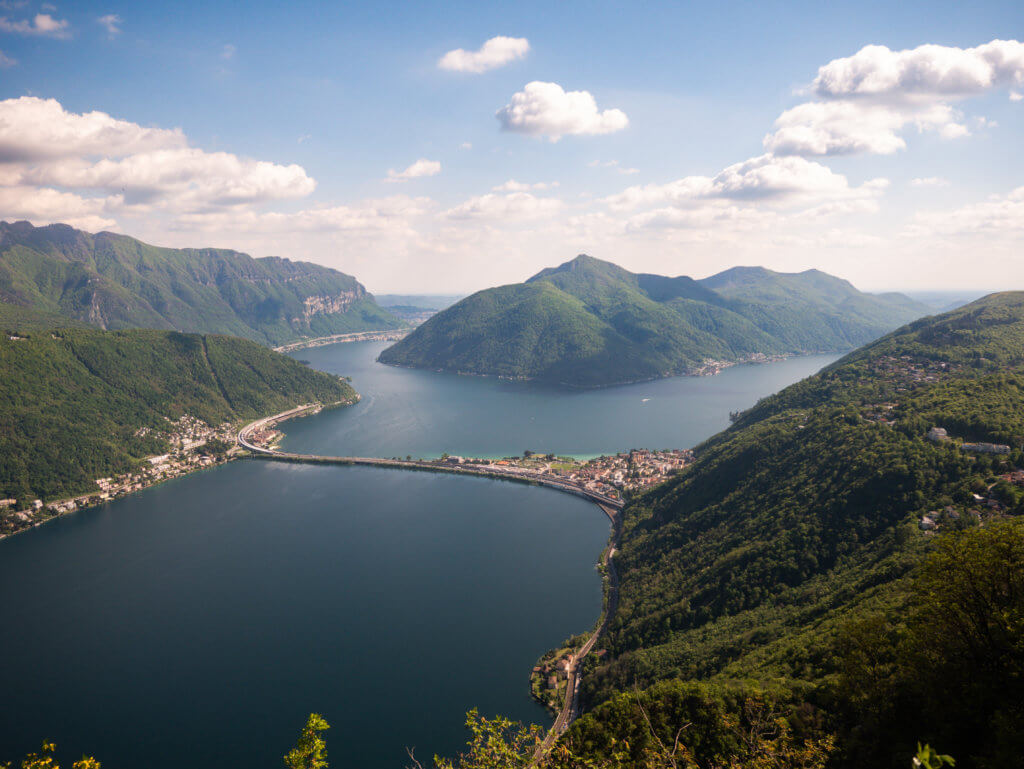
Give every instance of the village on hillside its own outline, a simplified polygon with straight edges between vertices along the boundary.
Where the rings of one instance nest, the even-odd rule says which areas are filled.
[[[0,539],[64,514],[101,504],[184,474],[228,461],[238,452],[235,427],[226,422],[214,427],[195,417],[185,415],[176,420],[168,420],[164,431],[145,427],[136,432],[136,437],[155,436],[165,440],[168,446],[167,453],[147,457],[133,470],[117,476],[94,479],[96,490],[70,498],[50,501],[34,500],[26,507],[19,507],[17,499],[0,499]],[[523,456],[498,459],[471,459],[445,454],[433,462],[440,464],[470,464],[528,478],[552,479],[616,499],[623,500],[665,480],[693,461],[693,452],[687,449],[659,450],[634,449],[627,452],[585,460],[526,451]],[[248,436],[255,445],[272,447],[284,436],[275,422],[268,422]]]
[[[520,457],[507,457],[499,460],[443,455],[440,461],[453,464],[464,464],[516,473],[526,477],[548,478],[572,483],[586,490],[623,500],[665,480],[693,461],[693,451],[688,449],[667,449],[661,450],[633,449],[626,452],[585,460],[527,451]]]
[[[214,427],[195,417],[185,415],[176,420],[167,419],[167,427],[159,432],[145,426],[135,433],[137,438],[155,434],[167,442],[169,449],[165,454],[146,457],[143,463],[131,471],[117,476],[95,479],[96,490],[76,497],[45,503],[37,498],[25,509],[17,509],[17,499],[0,499],[0,539],[58,516],[103,503],[186,473],[225,462],[229,458],[227,452],[234,446],[235,437],[232,425],[226,422]]]

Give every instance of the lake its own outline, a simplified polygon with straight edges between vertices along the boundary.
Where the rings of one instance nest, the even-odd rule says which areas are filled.
[[[607,520],[594,505],[556,491],[498,481],[368,468],[307,466],[240,461],[179,479],[93,510],[80,512],[0,543],[0,601],[4,614],[1,674],[0,761],[13,758],[52,738],[67,762],[85,752],[98,756],[106,769],[280,767],[309,711],[321,712],[333,726],[327,735],[332,768],[370,769],[405,766],[407,745],[421,758],[456,752],[464,741],[463,714],[471,707],[545,725],[550,719],[528,696],[528,671],[538,656],[562,639],[591,627],[601,608],[600,582],[594,566],[610,532]],[[364,399],[356,406],[288,423],[285,445],[293,450],[339,454],[436,456],[443,452],[498,456],[530,449],[585,456],[638,446],[689,447],[727,424],[729,414],[832,361],[834,356],[794,359],[765,366],[734,367],[713,378],[681,378],[593,391],[577,391],[496,380],[389,368],[374,363],[380,343],[356,343],[294,352],[320,369],[350,375]]]
[[[376,357],[389,343],[371,342],[334,345],[297,351],[291,356],[308,362],[316,369],[350,376],[363,399],[356,406],[289,423],[283,448],[298,452],[318,452],[336,455],[437,457],[442,453],[479,457],[501,457],[529,450],[588,458],[633,448],[689,448],[729,425],[728,412],[751,407],[758,399],[816,372],[839,357],[834,355],[796,357],[773,363],[730,367],[714,377],[678,377],[616,387],[582,390],[518,381],[404,369],[375,363]]]

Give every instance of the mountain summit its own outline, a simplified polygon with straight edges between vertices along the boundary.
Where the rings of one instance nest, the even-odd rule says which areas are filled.
[[[0,303],[67,318],[105,329],[148,328],[236,335],[266,344],[280,344],[300,339],[340,333],[401,327],[404,323],[379,307],[356,278],[323,266],[276,257],[254,258],[244,253],[221,249],[177,249],[157,247],[126,236],[108,232],[90,234],[59,223],[38,228],[25,221],[0,223]]]
[[[632,273],[612,263],[581,254],[565,264],[540,271],[525,282],[479,291],[435,316],[379,356],[382,362],[405,366],[539,380],[583,386],[601,386],[699,372],[711,362],[736,362],[760,356],[848,350],[929,312],[928,308],[898,294],[876,295],[862,293],[843,280],[815,270],[792,274],[774,272],[761,267],[737,267],[702,280]]]

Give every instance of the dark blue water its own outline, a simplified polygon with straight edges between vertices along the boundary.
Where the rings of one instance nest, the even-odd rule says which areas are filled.
[[[0,543],[0,702],[0,761],[14,759],[47,738],[57,741],[67,763],[87,751],[101,759],[105,769],[279,767],[309,711],[320,711],[333,726],[328,735],[332,768],[404,767],[408,745],[421,757],[455,753],[464,742],[463,715],[469,708],[545,724],[548,717],[528,696],[528,671],[538,656],[565,637],[590,628],[601,610],[600,582],[594,566],[608,535],[608,522],[595,506],[559,492],[496,481],[364,468],[316,467],[242,461],[174,481],[95,510],[78,513]],[[677,379],[586,393],[389,368],[372,363],[381,344],[337,345],[295,353],[326,370],[350,374],[364,398],[358,406],[290,423],[287,446],[320,453],[433,456],[443,452],[502,455],[532,449],[584,455],[637,446],[689,446],[725,425],[729,413],[825,364],[827,357],[732,369],[709,379]]]
[[[467,456],[499,457],[531,450],[583,457],[612,453],[635,447],[658,448],[689,448],[728,426],[730,412],[752,406],[757,400],[815,372],[839,357],[834,355],[803,356],[770,364],[734,366],[713,377],[679,377],[603,389],[581,390],[530,383],[396,368],[375,363],[376,356],[390,343],[369,342],[334,345],[295,352],[291,356],[308,362],[316,369],[350,376],[363,399],[357,406],[290,423],[285,447],[297,451],[319,451],[339,455],[438,457],[443,452]]]

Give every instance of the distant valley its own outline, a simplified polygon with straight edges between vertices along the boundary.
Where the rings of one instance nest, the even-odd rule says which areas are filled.
[[[729,363],[802,353],[844,351],[861,345],[934,310],[899,293],[863,294],[846,281],[815,270],[791,274],[774,272],[760,267],[737,267],[702,280],[631,273],[609,262],[583,255],[558,267],[544,270],[523,283],[482,290],[427,319],[412,333],[380,355],[381,362],[403,366],[586,386],[599,386],[711,371]]]

